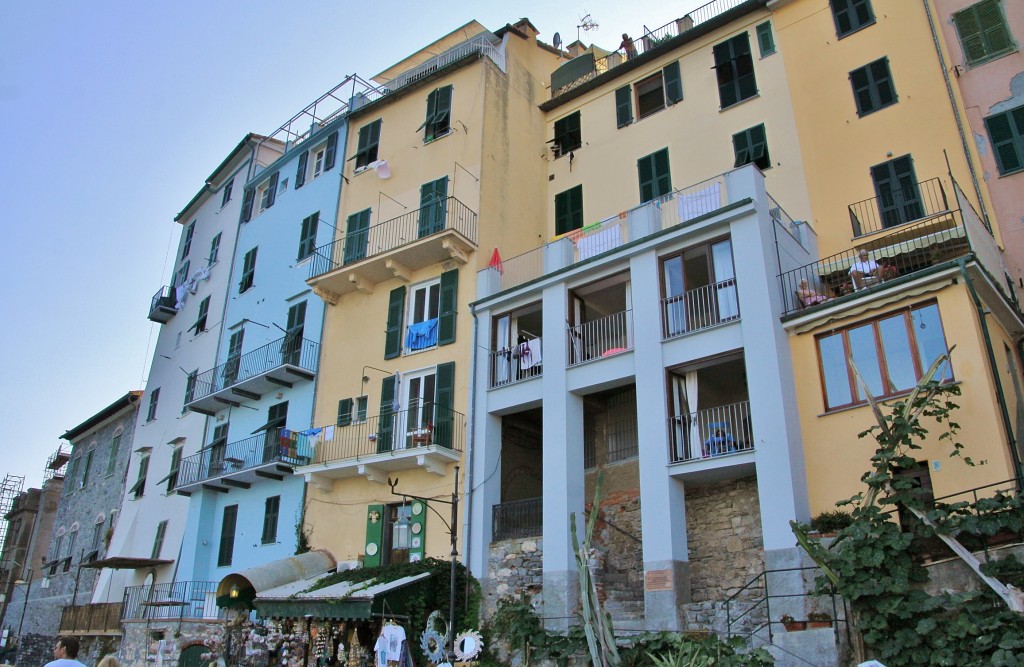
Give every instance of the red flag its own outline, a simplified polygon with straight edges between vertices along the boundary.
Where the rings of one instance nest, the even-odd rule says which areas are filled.
[[[488,267],[496,269],[500,275],[503,275],[504,271],[503,265],[498,249],[495,247]]]

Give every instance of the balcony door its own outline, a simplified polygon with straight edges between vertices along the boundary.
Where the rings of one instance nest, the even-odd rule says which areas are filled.
[[[871,167],[871,174],[876,193],[879,211],[883,227],[888,228],[923,218],[923,206],[910,154]]]
[[[456,423],[452,409],[453,403],[454,363],[446,363],[427,369],[386,378],[382,384],[381,406],[377,437],[378,452],[430,445],[451,447]]]
[[[264,450],[262,459],[263,463],[274,461],[278,456],[282,458],[296,458],[291,448],[291,440],[283,436],[281,430],[285,428],[287,420],[288,402],[284,401],[269,406],[267,423],[256,431],[265,430],[264,441]]]
[[[290,307],[287,314],[287,323],[286,332],[281,351],[284,364],[296,366],[301,366],[302,347],[304,334],[304,324],[307,302],[303,301]]]
[[[215,427],[211,444],[209,450],[209,457],[208,464],[209,476],[213,476],[220,475],[224,469],[224,462],[226,453],[227,439],[229,424],[225,423]]]
[[[738,317],[738,303],[730,239],[726,239],[714,243],[693,247],[663,261],[663,276],[665,295],[665,334],[669,337],[704,328]]]
[[[421,238],[439,232],[445,228],[447,201],[447,188],[448,180],[446,176],[434,181],[426,183],[421,186],[421,196],[418,227],[418,237]]]
[[[237,382],[240,366],[240,360],[244,337],[244,329],[240,329],[230,335],[229,342],[227,360],[224,367],[223,376],[223,388],[233,385]]]

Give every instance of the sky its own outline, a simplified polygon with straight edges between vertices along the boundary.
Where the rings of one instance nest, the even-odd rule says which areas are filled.
[[[635,37],[678,18],[706,0],[651,1],[638,5],[607,0],[580,2],[436,2],[431,4],[394,0],[359,4],[344,0],[320,2],[114,0],[5,2],[0,43],[0,122],[5,130],[0,168],[0,224],[7,235],[0,249],[0,313],[8,313],[0,330],[0,420],[7,425],[0,447],[0,476],[24,476],[26,488],[41,484],[48,457],[59,448],[61,435],[133,389],[143,389],[159,326],[147,320],[150,298],[168,279],[181,228],[172,219],[200,189],[205,179],[248,131],[267,135],[351,73],[367,79],[473,18],[492,30],[527,16],[549,44],[557,31],[566,45],[576,39],[614,50],[624,31]],[[588,14],[598,28],[587,31],[576,28]]]

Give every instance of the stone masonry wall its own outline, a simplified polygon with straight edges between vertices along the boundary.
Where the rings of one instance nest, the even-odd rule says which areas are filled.
[[[211,641],[222,647],[225,636],[225,623],[221,621],[210,621],[206,622],[170,620],[164,621],[151,620],[147,622],[123,622],[124,632],[119,657],[122,667],[145,667],[149,665],[177,665],[182,650],[190,646]],[[233,647],[237,652],[242,647]]]
[[[486,580],[482,582],[484,618],[488,618],[495,612],[498,599],[505,597],[518,597],[524,593],[533,599],[534,608],[538,610],[542,609],[543,567],[543,555],[542,540],[538,538],[523,539],[519,538],[495,542],[490,547]]]

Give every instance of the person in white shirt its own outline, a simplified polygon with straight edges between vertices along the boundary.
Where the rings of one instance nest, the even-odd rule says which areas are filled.
[[[858,260],[850,267],[849,274],[853,282],[855,289],[861,289],[877,281],[879,268],[875,260],[869,257],[869,252],[865,249],[861,249],[858,254]]]
[[[58,638],[57,642],[53,650],[54,660],[46,664],[45,667],[85,667],[85,665],[75,659],[79,653],[80,643],[77,638],[68,636],[63,636]]]

